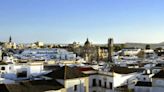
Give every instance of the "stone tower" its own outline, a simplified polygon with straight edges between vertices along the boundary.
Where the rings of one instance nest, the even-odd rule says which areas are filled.
[[[84,59],[88,62],[92,61],[91,60],[91,42],[90,44],[88,37],[84,45],[84,54],[83,52],[84,56]]]

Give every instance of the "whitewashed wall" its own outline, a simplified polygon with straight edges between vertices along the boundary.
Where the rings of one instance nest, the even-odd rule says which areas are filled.
[[[88,84],[89,86],[88,82],[89,84],[88,79],[87,77],[85,78],[81,78],[66,80],[65,83],[65,87],[67,91],[68,92],[88,92],[88,87],[89,89]],[[74,91],[74,86],[77,85],[77,91]]]

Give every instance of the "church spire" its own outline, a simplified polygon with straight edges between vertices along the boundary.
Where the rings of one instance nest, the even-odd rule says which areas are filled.
[[[12,41],[12,37],[10,35],[9,40],[10,44]]]

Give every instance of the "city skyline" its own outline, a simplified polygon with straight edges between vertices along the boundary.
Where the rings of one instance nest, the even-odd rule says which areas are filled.
[[[12,37],[14,42],[21,43],[28,43],[36,41],[42,41],[46,43],[71,43],[74,41],[78,42],[83,43],[85,42],[87,37],[93,43],[98,43],[102,44],[107,43],[107,38],[113,38],[116,43],[134,42],[141,43],[159,43],[164,41],[164,26],[163,28],[164,22],[164,11],[163,13],[164,6],[162,5],[164,1],[160,0],[105,0],[101,1],[97,0],[41,0],[24,0],[26,1],[18,0],[7,0],[3,1],[0,1],[0,34],[2,34],[0,37],[0,41],[8,41],[10,34]]]

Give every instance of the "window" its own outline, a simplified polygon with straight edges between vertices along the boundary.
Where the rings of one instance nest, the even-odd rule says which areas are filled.
[[[109,86],[110,87],[108,88],[113,89],[113,85],[110,81]]]
[[[27,71],[21,71],[23,72],[18,72],[17,74],[17,78],[22,78],[27,77]]]
[[[1,70],[5,70],[5,67],[1,67]]]
[[[104,88],[107,88],[106,83],[105,81],[104,84]]]
[[[96,86],[96,79],[93,79],[92,84],[92,86]]]
[[[99,80],[99,85],[101,88],[101,80]]]
[[[77,85],[74,86],[74,91],[77,91]]]

